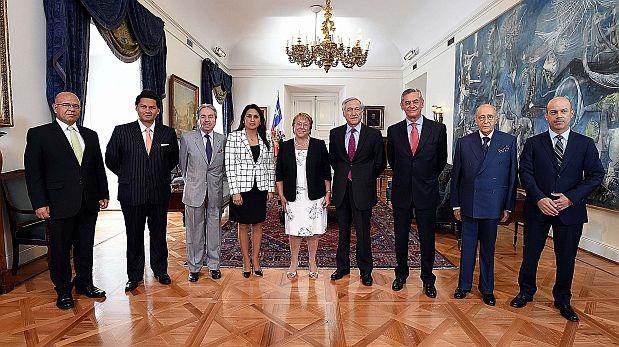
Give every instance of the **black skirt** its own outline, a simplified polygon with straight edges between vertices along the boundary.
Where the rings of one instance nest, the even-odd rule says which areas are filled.
[[[257,188],[256,182],[254,182],[254,186],[250,191],[241,193],[243,203],[240,205],[235,205],[231,200],[229,206],[229,220],[243,224],[255,224],[264,222],[266,219],[267,197],[267,191],[262,191]]]

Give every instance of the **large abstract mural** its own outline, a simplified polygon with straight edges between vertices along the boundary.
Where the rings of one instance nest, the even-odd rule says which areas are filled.
[[[590,204],[619,211],[619,0],[525,0],[514,7],[475,33],[458,43],[456,49],[456,76],[454,116],[454,140],[477,130],[474,120],[475,109],[479,104],[490,103],[496,106],[499,116],[498,129],[517,136],[520,153],[526,139],[549,128],[544,116],[546,103],[554,96],[566,96],[572,101],[575,114],[571,124],[572,129],[594,139],[607,174],[601,188],[590,197]]]

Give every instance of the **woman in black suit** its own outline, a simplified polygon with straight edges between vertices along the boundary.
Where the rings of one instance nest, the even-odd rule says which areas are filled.
[[[293,119],[294,138],[281,143],[276,165],[276,183],[281,203],[286,215],[285,222],[285,232],[289,236],[291,255],[291,264],[286,276],[290,279],[296,277],[300,244],[304,236],[308,245],[309,257],[309,277],[315,280],[318,276],[316,258],[319,236],[325,233],[327,225],[327,213],[326,208],[330,202],[331,174],[327,149],[323,140],[311,138],[312,119],[307,113],[299,113]]]

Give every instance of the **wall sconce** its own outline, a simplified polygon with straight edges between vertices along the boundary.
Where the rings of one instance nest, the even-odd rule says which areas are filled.
[[[216,55],[221,58],[225,58],[226,56],[226,54],[224,50],[219,46],[216,46],[212,48],[212,50],[215,54]]]
[[[443,123],[443,111],[442,106],[434,105],[432,105],[432,111],[434,115],[434,120],[439,122],[442,123]]]

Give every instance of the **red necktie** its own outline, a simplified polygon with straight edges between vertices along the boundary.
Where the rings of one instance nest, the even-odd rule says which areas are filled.
[[[411,122],[412,128],[412,130],[410,134],[410,141],[411,151],[413,155],[415,155],[419,142],[419,135],[417,131],[416,124],[414,121],[412,124]]]
[[[351,128],[348,144],[348,153],[349,159],[352,163],[356,150],[356,142],[354,134],[355,134],[356,130],[355,128]],[[348,179],[352,182],[352,171],[350,170],[348,175]]]

